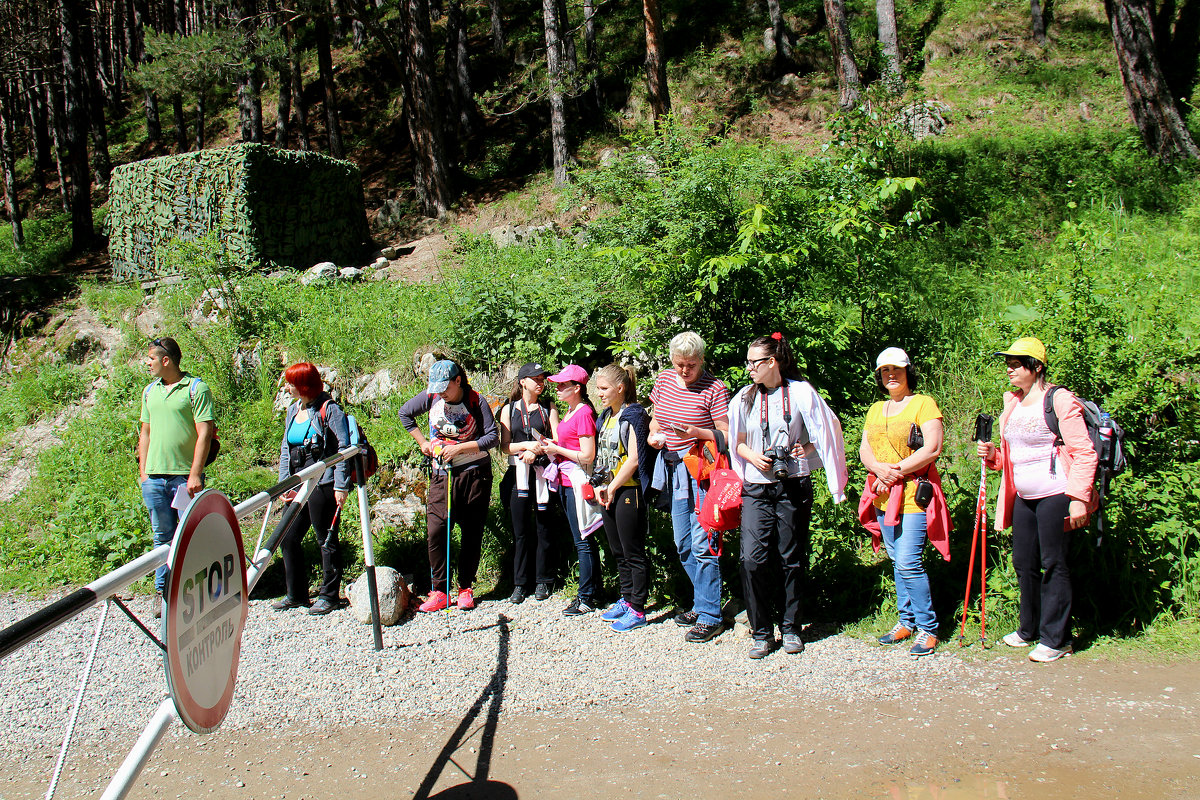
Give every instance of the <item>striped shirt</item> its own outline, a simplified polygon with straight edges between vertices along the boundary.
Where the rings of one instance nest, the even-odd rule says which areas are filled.
[[[725,384],[706,371],[690,386],[681,389],[677,371],[667,368],[657,376],[650,397],[660,432],[666,437],[666,448],[673,451],[688,449],[696,440],[692,438],[683,438],[672,429],[671,425],[691,425],[706,429],[715,429],[717,422],[726,422],[731,394]]]

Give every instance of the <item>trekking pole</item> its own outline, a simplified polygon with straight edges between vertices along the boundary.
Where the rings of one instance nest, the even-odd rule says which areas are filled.
[[[970,555],[968,565],[968,573],[965,591],[959,641],[960,646],[965,646],[965,624],[969,606],[970,587],[972,583],[976,549],[982,532],[983,545],[980,551],[981,575],[981,647],[984,642],[983,632],[985,623],[986,567],[986,466],[985,459],[981,457],[980,481]],[[980,443],[991,442],[993,419],[990,415],[980,414],[976,420],[973,440]]]

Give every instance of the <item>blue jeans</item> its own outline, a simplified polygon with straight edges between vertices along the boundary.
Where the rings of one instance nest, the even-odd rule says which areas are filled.
[[[598,530],[584,539],[581,535],[575,510],[574,487],[564,486],[559,487],[559,494],[566,516],[578,557],[579,567],[579,583],[578,596],[581,601],[592,607],[596,606],[600,592],[601,570],[599,547],[597,539]]]
[[[887,554],[894,564],[894,574],[900,622],[911,630],[918,630],[937,635],[937,621],[933,608],[929,580],[922,562],[922,552],[927,536],[927,522],[925,513],[904,513],[895,527],[884,523],[884,511],[877,511],[882,533],[882,538]]]
[[[150,477],[141,484],[142,496],[150,515],[154,548],[172,542],[179,520],[179,512],[171,506],[178,487],[187,485],[188,475],[174,475],[167,477]],[[155,590],[162,593],[167,579],[168,569],[165,564],[157,569],[155,575]]]
[[[698,614],[698,622],[714,625],[721,623],[721,577],[718,557],[709,553],[708,535],[699,522],[696,507],[702,504],[706,493],[691,476],[684,463],[680,462],[674,467],[672,479],[672,503],[671,514],[675,542],[681,563],[694,588],[693,610]]]

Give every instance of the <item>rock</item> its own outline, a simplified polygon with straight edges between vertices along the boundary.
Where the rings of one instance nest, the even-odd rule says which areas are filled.
[[[917,101],[903,108],[893,120],[906,130],[918,141],[943,134],[947,126],[947,118],[951,108],[946,104],[939,101]]]
[[[762,42],[765,53],[768,58],[774,58],[777,49],[774,35],[774,31],[772,27],[766,27],[763,32]]]
[[[386,268],[390,266],[390,262],[388,258],[381,256],[372,263],[373,268],[378,269],[382,268]]]
[[[258,372],[262,364],[262,343],[260,341],[253,344],[241,344],[235,350],[233,356],[233,371],[238,383],[250,383],[256,380]]]
[[[375,218],[375,225],[382,227],[391,227],[399,224],[403,219],[403,205],[399,197],[385,201],[382,205]]]
[[[323,262],[314,266],[305,272],[300,279],[301,283],[305,285],[309,285],[318,280],[325,279],[335,279],[338,275],[338,268],[333,262]]]
[[[600,165],[606,167],[613,165],[618,160],[619,156],[617,150],[613,148],[605,148],[600,152],[599,157]]]
[[[488,232],[494,244],[498,249],[512,245],[517,244],[519,240],[518,234],[512,226],[504,225],[489,230]]]
[[[388,626],[395,625],[407,610],[411,599],[411,592],[400,574],[390,567],[376,567],[375,571],[377,588],[380,620],[381,625]],[[369,625],[372,621],[368,575],[364,572],[348,589],[351,613],[361,623]]]
[[[192,317],[194,321],[199,322],[203,321],[216,322],[228,309],[228,299],[223,291],[214,287],[205,289],[198,298]]]
[[[747,613],[744,609],[734,617],[732,629],[735,638],[740,638],[749,639],[751,636],[751,632]]]
[[[379,252],[381,257],[386,260],[396,259],[397,255],[397,249],[393,246],[385,246]]]
[[[424,518],[425,504],[415,495],[409,495],[402,499],[390,498],[383,499],[371,505],[372,526],[373,530],[382,530],[388,528],[400,530],[410,529]],[[409,484],[423,477],[423,473],[412,475],[407,473],[401,476],[402,482]]]
[[[363,405],[383,399],[395,393],[399,387],[393,379],[389,369],[384,369],[373,374],[361,376],[355,380],[347,398],[349,403],[355,405]]]
[[[267,277],[273,279],[278,279],[287,278],[291,276],[291,272],[286,270],[275,270],[267,274]]]
[[[95,332],[86,329],[77,331],[73,339],[68,342],[62,353],[62,357],[66,362],[82,364],[94,353],[104,349],[104,344]]]
[[[345,267],[338,272],[340,279],[347,281],[356,281],[361,279],[364,274],[364,270],[354,267]]]

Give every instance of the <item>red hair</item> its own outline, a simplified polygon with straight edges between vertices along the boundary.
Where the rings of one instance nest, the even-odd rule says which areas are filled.
[[[317,368],[313,363],[301,362],[289,366],[284,373],[285,382],[292,384],[306,398],[315,398],[323,391],[323,382]]]

